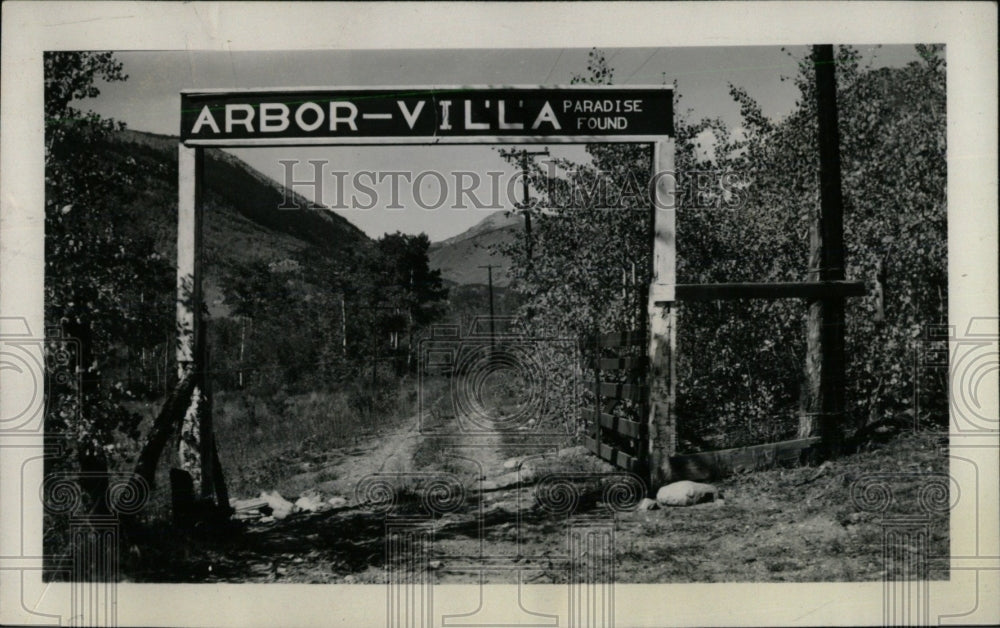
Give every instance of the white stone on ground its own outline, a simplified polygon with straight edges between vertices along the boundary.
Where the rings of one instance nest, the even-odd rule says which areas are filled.
[[[298,498],[294,505],[300,510],[308,512],[316,512],[325,509],[327,505],[320,494],[314,491],[309,491]]]
[[[718,499],[719,493],[718,489],[713,485],[694,482],[685,480],[664,485],[657,492],[656,500],[660,505],[669,506],[690,506],[707,500],[710,495],[712,501]]]
[[[264,490],[260,495],[260,499],[265,500],[267,504],[272,510],[272,516],[278,520],[286,518],[290,514],[295,511],[295,505],[285,499],[276,491],[269,492]]]

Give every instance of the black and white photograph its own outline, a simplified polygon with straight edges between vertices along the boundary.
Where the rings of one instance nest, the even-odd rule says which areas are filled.
[[[23,146],[29,167],[3,142],[2,446],[6,511],[0,573],[11,596],[3,622],[78,625],[590,626],[994,623],[1000,586],[996,518],[998,404],[995,5],[961,4],[994,19],[976,32],[985,67],[969,71],[970,43],[921,25],[873,39],[816,29],[767,38],[712,37],[712,25],[698,24],[701,40],[652,36],[506,38],[510,24],[570,14],[573,7],[514,2],[498,20],[496,42],[471,45],[413,21],[438,20],[442,31],[487,28],[498,5],[376,3],[252,5],[255,27],[275,30],[254,46],[249,17],[236,18],[223,3],[84,3],[101,30],[32,46],[33,96],[15,105],[11,62],[4,60],[4,135]],[[330,26],[335,46],[291,33],[318,10],[357,17],[354,34]],[[660,15],[665,6],[586,3],[578,22],[592,29],[597,12]],[[39,20],[40,7],[15,2],[4,9],[5,58],[16,18]],[[148,28],[154,41],[120,39],[115,20]],[[955,98],[971,77],[992,82]],[[161,9],[175,35],[155,35]],[[417,34],[382,44],[410,23]],[[689,600],[672,585],[702,585]],[[180,24],[202,24],[209,35],[186,32]],[[844,6],[819,2],[817,17]],[[16,125],[9,108],[32,111]],[[900,2],[886,17],[918,9]]]

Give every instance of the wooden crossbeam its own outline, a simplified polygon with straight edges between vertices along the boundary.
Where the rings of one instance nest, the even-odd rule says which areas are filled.
[[[630,371],[644,367],[647,361],[647,356],[634,356],[636,357],[610,358],[600,358],[597,363],[601,371],[610,370],[621,370]],[[594,361],[592,359],[588,365],[593,368]]]
[[[620,468],[630,471],[637,471],[639,468],[639,459],[607,444],[595,442],[592,438],[585,436],[582,438],[587,449],[599,457],[611,463]]]
[[[628,332],[617,332],[609,333],[598,336],[598,344],[602,347],[621,347],[643,345],[645,344],[645,333],[641,331],[630,331]]]
[[[695,284],[679,284],[675,286],[675,298],[679,301],[700,301],[750,299],[770,299],[793,298],[812,299],[866,296],[867,292],[864,282],[858,282],[841,280],[830,281],[739,283]],[[657,301],[656,305],[668,305],[671,303]]]
[[[671,456],[670,463],[676,477],[701,481],[723,478],[734,473],[755,471],[782,465],[794,465],[800,462],[804,451],[816,446],[821,441],[818,436],[746,447]]]
[[[600,360],[600,366],[602,370],[625,370],[629,371],[644,367],[647,360],[647,356],[635,356],[637,357],[613,358],[605,358]]]
[[[601,382],[599,388],[600,395],[604,398],[613,398],[623,400],[629,400],[637,402],[643,402],[647,399],[648,387],[643,385]]]
[[[602,428],[608,429],[629,438],[637,439],[644,435],[644,424],[631,420],[618,417],[608,413],[600,412],[600,424]],[[586,408],[582,410],[583,416],[589,426],[594,419],[595,412],[591,409]]]

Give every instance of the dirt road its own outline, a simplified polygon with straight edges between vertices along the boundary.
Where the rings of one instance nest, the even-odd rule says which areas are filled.
[[[421,434],[416,416],[361,446],[304,454],[298,471],[275,487],[289,500],[308,491],[346,498],[346,504],[316,512],[297,512],[280,521],[243,523],[226,534],[192,539],[186,552],[157,542],[154,533],[144,559],[126,569],[127,578],[141,581],[228,582],[386,582],[386,524],[396,517],[423,518],[419,526],[433,533],[434,543],[423,563],[440,583],[479,582],[481,566],[487,582],[561,583],[570,578],[567,532],[585,522],[614,529],[612,552],[615,581],[640,583],[746,581],[869,581],[879,579],[890,565],[882,564],[882,521],[920,511],[918,495],[934,478],[947,477],[947,438],[931,434],[903,434],[881,448],[836,459],[819,474],[815,468],[775,469],[720,481],[725,503],[644,511],[614,512],[600,493],[577,485],[571,508],[558,506],[568,493],[550,492],[548,507],[539,495],[548,474],[574,472],[590,477],[610,470],[581,450],[543,451],[519,465],[504,465],[503,439],[484,439],[438,423],[437,435]],[[893,506],[880,515],[867,511],[850,497],[856,481],[882,475],[896,496]],[[377,473],[403,479],[391,509],[360,503],[355,493],[360,483]],[[947,509],[931,512],[931,556],[948,556]],[[429,481],[434,478],[457,478],[462,487],[434,495],[445,507],[428,509]],[[934,560],[930,578],[948,578],[947,560]]]

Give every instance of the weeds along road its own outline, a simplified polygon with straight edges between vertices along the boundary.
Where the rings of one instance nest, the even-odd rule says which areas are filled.
[[[598,476],[614,471],[578,448],[537,453],[526,462],[536,468],[533,481],[504,483],[517,473],[503,464],[511,450],[503,440],[462,429],[455,414],[446,411],[451,387],[443,383],[425,405],[351,446],[304,452],[300,459],[287,461],[293,467],[308,462],[310,467],[275,484],[291,500],[309,491],[346,498],[344,506],[312,512],[296,512],[281,521],[240,523],[238,532],[219,537],[189,540],[183,551],[153,534],[138,562],[123,569],[125,578],[138,581],[201,582],[386,583],[386,511],[358,501],[355,490],[368,478],[381,473],[401,477],[458,477],[462,485],[451,508],[428,516],[420,482],[400,485],[392,516],[417,517],[434,538],[426,564],[436,583],[475,583],[484,560],[494,566],[485,576],[490,583],[564,583],[568,580],[567,532],[578,518],[611,517],[615,531],[613,548],[615,581],[635,583],[696,582],[824,582],[879,581],[891,566],[883,558],[883,521],[913,515],[929,482],[948,474],[947,436],[906,432],[870,449],[837,459],[821,472],[814,468],[776,469],[732,477],[717,483],[725,498],[724,504],[610,513],[597,500],[583,501],[568,515],[540,509],[537,481],[547,473],[583,472]],[[949,578],[947,557],[949,545],[948,512],[946,508],[929,513],[930,580]],[[854,485],[867,477],[882,477],[897,497],[891,509],[879,514],[868,512],[852,498]]]

